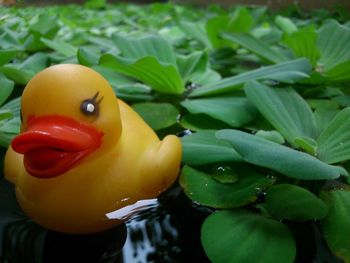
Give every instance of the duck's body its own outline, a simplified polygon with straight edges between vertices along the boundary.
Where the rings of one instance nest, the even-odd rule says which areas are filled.
[[[100,90],[103,97],[99,114],[95,119],[84,120],[84,116],[77,121],[92,124],[103,134],[100,145],[67,169],[55,168],[56,164],[44,166],[36,164],[37,153],[34,153],[34,162],[27,156],[28,161],[23,163],[23,155],[16,152],[10,147],[5,158],[5,176],[16,185],[16,192],[19,203],[25,212],[36,221],[46,227],[60,232],[77,233],[86,233],[104,230],[119,223],[115,220],[108,220],[105,214],[142,200],[156,197],[173,183],[178,175],[181,158],[181,144],[176,136],[170,135],[161,142],[152,130],[127,104],[115,98],[114,94],[108,94]],[[109,109],[102,106],[102,102],[111,100],[110,106],[119,108],[115,123],[111,125],[97,123],[99,118]],[[32,135],[15,140],[12,144],[15,150],[31,153],[32,141],[28,147],[28,140],[36,137]],[[110,127],[116,126],[115,134],[107,134],[105,127]],[[31,131],[24,118],[23,128],[24,134]],[[35,112],[27,113],[22,117],[43,115]],[[45,177],[45,173],[39,169],[45,169],[51,172],[52,176]],[[48,116],[56,116],[60,112],[49,111]],[[22,106],[23,112],[28,108],[25,102]],[[67,112],[63,116],[72,115],[76,118],[75,114]],[[50,163],[49,157],[45,156],[43,160]],[[23,100],[28,98],[24,92]],[[34,107],[40,109],[40,104]],[[62,173],[56,172],[64,169]],[[90,92],[90,96],[95,94]],[[83,99],[87,97],[83,95]]]

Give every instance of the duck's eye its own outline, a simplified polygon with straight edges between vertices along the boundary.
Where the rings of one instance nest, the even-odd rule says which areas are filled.
[[[102,100],[104,98],[97,100],[99,93],[97,92],[92,98],[84,100],[81,104],[80,108],[82,113],[85,115],[90,116],[98,116],[99,112],[99,104]]]

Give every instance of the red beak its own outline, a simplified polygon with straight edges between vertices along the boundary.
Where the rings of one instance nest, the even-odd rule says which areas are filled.
[[[49,178],[57,176],[67,171],[79,163],[80,160],[97,149],[101,146],[103,133],[99,131],[89,124],[77,121],[71,118],[57,115],[47,115],[45,116],[29,116],[28,121],[27,130],[14,138],[11,145],[15,151],[24,155],[24,165],[28,173],[35,177],[44,178]]]

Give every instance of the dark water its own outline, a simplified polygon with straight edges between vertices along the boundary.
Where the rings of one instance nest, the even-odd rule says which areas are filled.
[[[133,215],[126,223],[115,228],[101,233],[86,235],[71,235],[56,233],[51,231],[47,234],[44,249],[44,253],[43,262],[47,263],[64,262],[123,262],[129,263],[158,262],[209,262],[201,246],[200,239],[200,228],[203,221],[209,212],[204,209],[196,208],[183,194],[178,186],[172,189],[162,196],[157,201]]]
[[[0,235],[5,235],[5,241],[0,246],[4,250],[0,252],[0,263],[116,263],[121,262],[130,263],[154,262],[158,263],[192,262],[205,263],[209,261],[204,252],[200,240],[200,231],[202,222],[213,210],[193,204],[183,193],[180,187],[176,185],[146,207],[139,208],[124,224],[104,232],[86,235],[70,235],[49,231],[44,235],[39,234],[47,232],[28,219],[13,220],[18,215],[13,189],[11,185],[2,180],[0,186],[0,226],[8,226],[0,229]],[[286,222],[291,230],[296,241],[298,252],[295,263],[341,263],[328,250],[315,222],[298,223]],[[11,213],[3,213],[9,210],[11,208]],[[9,224],[4,221],[11,220]],[[38,248],[39,244],[44,246]]]

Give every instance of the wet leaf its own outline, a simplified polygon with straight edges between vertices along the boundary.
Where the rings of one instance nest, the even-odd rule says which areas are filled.
[[[328,212],[328,208],[326,204],[314,194],[306,189],[295,185],[287,184],[277,184],[268,189],[266,193],[266,202],[268,211],[271,213],[273,217],[279,220],[284,219],[295,221],[299,221],[318,220],[324,218]]]
[[[292,235],[288,228],[283,224],[277,221],[243,210],[236,210],[232,211],[222,211],[216,212],[209,216],[203,223],[201,233],[201,238],[203,246],[210,260],[214,263],[224,263],[228,262],[237,263],[257,262],[264,263],[272,263],[276,262],[285,263],[293,263],[296,255],[296,246]]]
[[[259,192],[263,189],[272,184],[272,180],[250,169],[246,166],[238,166],[236,170],[239,178],[236,183],[220,183],[213,177],[207,174],[198,171],[186,165],[182,170],[180,178],[180,183],[185,192],[188,197],[199,204],[215,208],[237,208],[246,205],[255,201]]]

